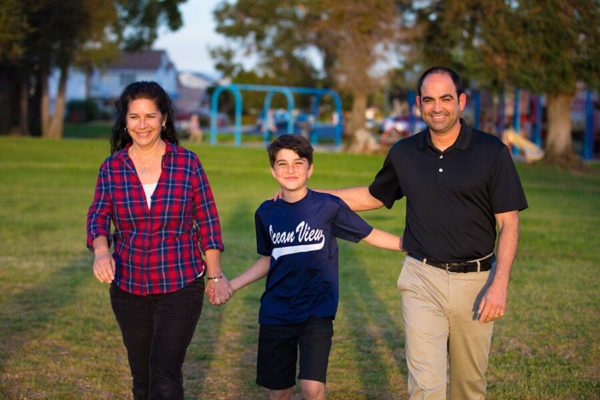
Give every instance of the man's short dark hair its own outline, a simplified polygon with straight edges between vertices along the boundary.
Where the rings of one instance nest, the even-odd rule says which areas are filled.
[[[276,160],[276,157],[279,151],[283,149],[288,149],[297,153],[299,157],[306,158],[310,166],[313,162],[313,148],[308,139],[298,134],[282,134],[273,141],[267,148],[271,166],[273,167]]]
[[[457,96],[460,96],[464,91],[462,81],[459,75],[455,71],[450,68],[442,66],[434,66],[425,71],[421,76],[418,81],[417,88],[417,96],[421,97],[421,89],[424,81],[427,76],[434,73],[440,73],[449,75],[453,81],[456,88]]]

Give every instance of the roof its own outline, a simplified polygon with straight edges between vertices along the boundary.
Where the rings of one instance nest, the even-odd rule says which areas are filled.
[[[144,70],[158,70],[162,64],[163,58],[167,53],[163,50],[147,50],[149,51],[131,52],[121,52],[120,58],[108,66],[109,69],[121,69]]]

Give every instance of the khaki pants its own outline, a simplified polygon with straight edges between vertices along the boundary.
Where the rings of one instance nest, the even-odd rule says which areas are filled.
[[[406,355],[409,373],[408,380],[408,391],[410,400],[423,399],[446,400],[447,368],[449,362],[450,374],[450,400],[472,400],[485,398],[486,388],[485,374],[487,367],[493,329],[493,323],[482,324],[476,320],[477,312],[481,298],[491,281],[490,271],[452,274],[438,268],[427,265],[407,255],[398,282],[402,298],[403,319],[406,338]]]

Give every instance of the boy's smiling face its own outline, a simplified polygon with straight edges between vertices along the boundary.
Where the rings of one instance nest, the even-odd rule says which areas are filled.
[[[282,198],[287,201],[297,201],[303,198],[307,191],[307,182],[313,171],[313,164],[309,165],[308,160],[299,156],[295,151],[283,148],[277,154],[274,164],[271,168],[271,172],[273,176],[277,181],[281,188]]]

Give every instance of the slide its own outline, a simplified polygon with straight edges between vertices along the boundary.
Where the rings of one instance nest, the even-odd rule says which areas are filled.
[[[531,162],[541,160],[544,156],[544,150],[540,147],[534,143],[522,136],[518,134],[512,129],[507,129],[509,130],[504,131],[504,135],[505,143],[507,142],[513,145],[518,148],[525,158],[526,162]]]

